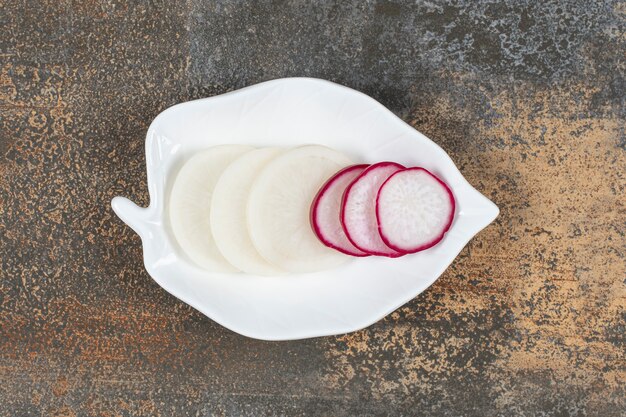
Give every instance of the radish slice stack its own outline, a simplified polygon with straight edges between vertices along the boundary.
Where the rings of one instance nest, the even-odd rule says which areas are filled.
[[[429,248],[440,242],[451,226],[455,211],[455,200],[450,188],[442,181],[424,168],[407,168],[395,162],[353,165],[351,160],[335,150],[320,145],[308,145],[290,149],[274,148],[257,149],[240,145],[223,145],[210,148],[196,154],[183,164],[174,181],[168,200],[170,229],[179,249],[197,266],[212,272],[242,272],[255,275],[280,275],[286,273],[307,273],[340,266],[352,257],[380,256],[394,258]]]
[[[455,199],[449,187],[442,181],[423,167],[406,168],[394,162],[381,162],[369,166],[357,165],[346,168],[335,174],[322,188],[314,200],[311,210],[311,221],[312,227],[320,241],[329,247],[352,256],[374,255],[394,258],[428,249],[442,240],[452,223],[455,211]],[[341,198],[341,206],[337,203]]]

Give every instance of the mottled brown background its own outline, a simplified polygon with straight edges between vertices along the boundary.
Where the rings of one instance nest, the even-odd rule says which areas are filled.
[[[420,416],[626,416],[625,207],[626,138],[625,131],[626,3],[615,1],[463,1],[275,2],[209,1],[0,0],[0,416],[203,416],[207,415]],[[143,137],[151,120],[163,109],[182,101],[218,94],[268,79],[295,75],[327,78],[371,94],[448,151],[468,180],[501,207],[501,216],[471,242],[433,287],[387,318],[365,330],[348,335],[274,344],[247,339],[224,329],[161,290],[143,270],[140,239],[113,214],[108,203],[117,194],[147,204]]]

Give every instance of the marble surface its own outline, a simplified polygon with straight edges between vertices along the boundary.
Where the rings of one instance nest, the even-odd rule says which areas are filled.
[[[621,416],[626,408],[626,287],[624,201],[626,162],[625,105],[626,6],[620,1],[499,1],[337,2],[152,1],[0,0],[0,363],[0,416],[167,416],[171,415],[456,416]],[[370,94],[447,150],[468,180],[501,208],[500,217],[469,244],[433,287],[379,323],[350,335],[280,343],[259,342],[229,332],[159,289],[142,268],[140,239],[111,212],[109,200],[121,194],[146,205],[147,199],[143,138],[150,122],[160,111],[178,102],[222,93],[261,81],[286,76],[310,76],[328,79]]]

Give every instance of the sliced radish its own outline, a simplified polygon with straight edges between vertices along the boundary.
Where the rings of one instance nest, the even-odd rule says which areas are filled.
[[[377,198],[376,211],[380,234],[386,245],[398,251],[413,253],[429,248],[441,241],[444,235],[450,228],[455,212],[455,199],[449,187],[438,178],[425,169],[421,168],[410,168],[398,172],[390,176],[380,189]]]
[[[341,221],[345,232],[349,240],[359,249],[370,254],[391,257],[397,257],[403,255],[402,251],[395,250],[386,245],[379,234],[376,216],[376,196],[381,185],[393,174],[403,169],[402,165],[391,162],[381,162],[370,166],[359,175],[346,189],[343,196],[341,215]]]
[[[297,148],[287,151],[270,161],[259,174],[250,191],[247,207],[247,216],[250,235],[258,252],[270,263],[290,272],[310,272],[335,267],[345,262],[348,257],[323,245],[317,238],[311,227],[309,218],[311,203],[317,192],[326,180],[341,168],[351,164],[350,160],[340,153],[322,146],[311,145]]]
[[[235,160],[224,170],[215,187],[211,203],[210,218],[211,229],[217,246],[224,257],[235,267],[246,273],[262,275],[275,275],[283,272],[260,256],[254,246],[249,234],[247,224],[246,204],[251,186],[259,173],[269,162],[284,150],[280,148],[260,148],[246,153]]]
[[[253,149],[252,147],[240,145],[223,145],[210,148],[195,155],[186,162],[180,170],[175,179],[169,198],[169,215],[172,231],[183,252],[194,262],[205,269],[218,272],[236,272],[235,268],[226,261],[218,249],[213,238],[210,223],[210,211],[212,194],[216,183],[225,168],[236,158]]]
[[[368,167],[368,164],[350,166],[341,170],[329,179],[320,190],[314,200],[311,209],[311,224],[315,233],[322,243],[343,253],[357,257],[369,256],[369,254],[362,251],[353,245],[347,237],[343,229],[340,218],[341,205],[343,193],[348,185]]]

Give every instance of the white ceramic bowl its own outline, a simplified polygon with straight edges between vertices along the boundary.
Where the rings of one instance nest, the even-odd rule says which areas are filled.
[[[114,197],[112,206],[117,215],[141,236],[145,267],[154,280],[167,291],[227,328],[246,336],[268,340],[287,340],[346,333],[366,327],[384,317],[428,288],[443,272],[472,237],[496,218],[499,209],[466,181],[448,155],[439,146],[404,122],[375,100],[357,91],[324,80],[305,78],[289,78],[269,81],[226,94],[176,105],[159,114],[149,128],[146,141],[146,157],[150,205],[143,209],[123,197]],[[387,160],[410,166],[421,165],[439,176],[449,184],[457,200],[456,217],[444,240],[434,247],[420,253],[394,259],[378,257],[358,258],[337,269],[308,274],[271,277],[207,272],[197,267],[182,254],[170,231],[166,209],[173,178],[183,162],[197,151],[215,145],[229,143],[262,146],[295,146],[305,144],[322,144],[343,152],[359,163],[370,163]]]

